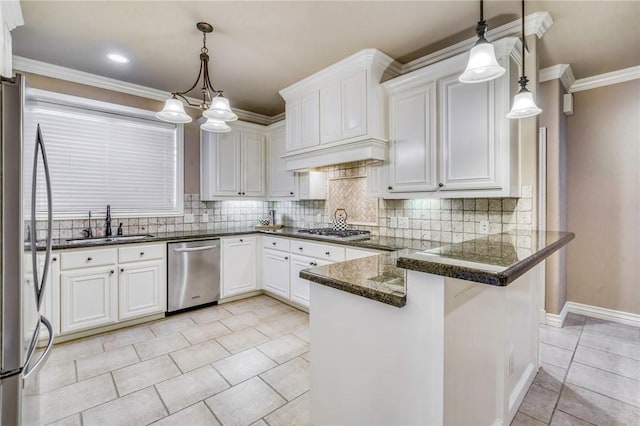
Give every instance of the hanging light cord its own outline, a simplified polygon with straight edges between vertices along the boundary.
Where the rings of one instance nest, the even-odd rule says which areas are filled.
[[[527,85],[528,80],[525,74],[525,51],[526,47],[525,32],[525,0],[521,0],[521,15],[522,23],[521,27],[522,47],[522,73],[519,82],[521,89],[525,89]]]
[[[480,0],[480,19],[477,24],[476,29],[476,34],[478,38],[483,39],[485,38],[486,28],[487,30],[487,25],[484,19],[483,10],[483,0]]]

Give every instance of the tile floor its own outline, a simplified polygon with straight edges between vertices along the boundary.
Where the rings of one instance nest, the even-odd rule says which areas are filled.
[[[257,425],[309,425],[309,340],[308,315],[266,296],[259,296],[240,301],[178,315],[155,322],[56,346],[37,383],[31,383],[26,392],[37,408],[29,424],[82,425]],[[512,425],[640,425],[640,329],[569,314],[564,329],[540,326],[541,368]]]

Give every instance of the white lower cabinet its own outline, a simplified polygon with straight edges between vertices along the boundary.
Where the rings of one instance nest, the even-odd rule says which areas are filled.
[[[119,289],[119,305],[118,320],[127,320],[143,316],[166,311],[166,272],[164,260],[150,260],[152,261],[130,263],[130,264],[120,264]]]
[[[242,237],[226,238],[222,239],[222,280],[221,297],[224,298],[252,291],[257,290],[257,275],[256,271],[257,251],[257,239],[254,235],[247,237]]]
[[[308,307],[310,306],[310,282],[300,277],[300,273],[302,270],[311,268],[317,266],[322,266],[330,264],[334,262],[298,255],[291,255],[290,278],[291,289],[290,300],[301,305]]]
[[[289,280],[289,265],[290,257],[289,253],[271,249],[263,249],[263,268],[262,285],[264,290],[284,298],[289,299],[290,295]]]
[[[117,319],[117,284],[115,270],[116,264],[104,266],[65,271],[61,271],[61,333],[66,333],[114,323]]]

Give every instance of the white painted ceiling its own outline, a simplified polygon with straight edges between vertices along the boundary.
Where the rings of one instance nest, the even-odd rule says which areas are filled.
[[[191,86],[197,75],[202,35],[195,27],[197,21],[207,21],[216,29],[207,39],[211,61],[212,79],[217,89],[223,89],[234,107],[271,116],[284,111],[284,103],[278,94],[279,90],[361,49],[375,47],[404,63],[445,46],[473,36],[479,12],[479,2],[462,0],[450,1],[290,1],[286,2],[262,1],[21,1],[25,25],[14,30],[14,54],[21,56],[168,91],[182,91]],[[526,3],[526,13],[547,10],[555,22],[540,42],[540,68],[562,63],[571,63],[576,78],[583,78],[640,64],[640,1],[531,1]],[[485,16],[491,28],[520,18],[520,1],[485,1]],[[131,63],[124,65],[109,61],[104,55],[113,51],[129,56]]]

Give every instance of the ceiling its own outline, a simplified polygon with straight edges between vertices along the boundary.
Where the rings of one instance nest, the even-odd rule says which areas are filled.
[[[202,36],[195,27],[197,21],[207,21],[216,29],[207,39],[212,79],[217,89],[224,90],[233,107],[270,116],[284,112],[284,103],[278,94],[279,90],[361,49],[375,47],[404,63],[445,46],[473,36],[479,10],[479,2],[462,0],[438,1],[290,1],[286,2],[270,1],[39,1],[21,0],[25,25],[13,30],[14,54],[37,60],[167,91],[182,91],[191,86],[196,76]],[[525,12],[549,11],[555,22],[540,42],[540,68],[569,62],[576,78],[583,78],[640,64],[640,1],[541,1],[529,0]],[[520,1],[485,1],[485,16],[491,28],[520,18]],[[132,61],[128,64],[116,64],[104,56],[113,51],[126,55]]]

